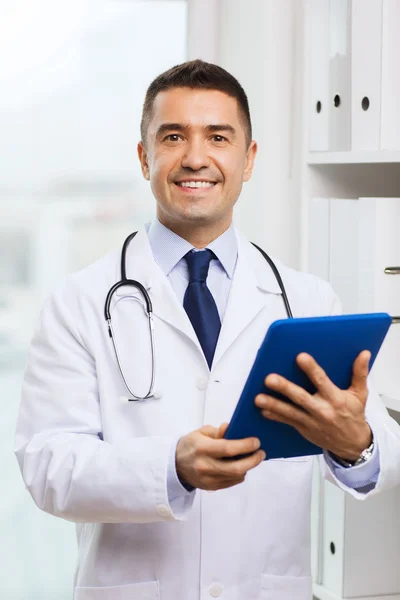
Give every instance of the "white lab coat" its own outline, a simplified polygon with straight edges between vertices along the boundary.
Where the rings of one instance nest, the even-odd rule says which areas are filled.
[[[161,398],[135,403],[122,403],[119,397],[128,395],[120,376],[103,314],[106,292],[120,277],[120,251],[113,252],[86,269],[67,278],[60,288],[45,302],[29,354],[16,435],[15,449],[26,485],[37,505],[43,510],[78,524],[79,560],[75,581],[74,600],[203,600],[220,596],[225,600],[311,600],[310,555],[310,504],[312,457],[266,461],[249,472],[243,484],[213,493],[199,490],[171,510],[166,485],[169,452],[174,439],[209,423],[215,426],[230,419],[257,350],[271,321],[287,317],[279,287],[265,259],[238,233],[238,261],[211,373],[189,320],[164,274],[154,262],[146,233],[142,230],[130,244],[127,256],[127,276],[143,283],[151,294],[155,319],[156,355],[156,388]],[[125,372],[135,393],[146,393],[150,374],[150,349],[146,318],[132,288],[119,292],[113,303],[113,322]],[[338,311],[337,299],[328,284],[311,275],[300,273],[278,264],[295,316],[324,315]],[[388,416],[377,396],[370,394],[367,414],[380,447],[381,471],[376,491],[399,484],[400,442],[399,428]],[[334,480],[323,459],[321,463],[326,475]]]

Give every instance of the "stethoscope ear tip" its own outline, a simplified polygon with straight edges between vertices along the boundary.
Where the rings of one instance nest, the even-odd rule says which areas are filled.
[[[129,404],[129,398],[125,396],[120,396],[120,402],[123,404]]]

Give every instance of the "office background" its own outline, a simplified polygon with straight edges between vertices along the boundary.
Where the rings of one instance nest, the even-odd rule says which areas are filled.
[[[39,512],[25,490],[11,449],[26,351],[43,298],[65,273],[77,270],[121,243],[126,234],[153,217],[155,208],[147,183],[142,179],[136,155],[142,101],[148,83],[160,72],[187,59],[200,58],[218,63],[236,75],[248,94],[259,150],[254,178],[245,186],[235,214],[236,224],[253,240],[291,266],[312,271],[331,281],[340,295],[346,312],[380,310],[400,315],[400,277],[383,273],[386,267],[400,265],[400,127],[400,42],[400,2],[396,0],[68,0],[1,0],[0,9],[0,389],[3,409],[0,420],[0,455],[3,491],[0,497],[0,597],[9,600],[69,600],[77,552],[74,525]],[[314,479],[312,524],[314,593],[321,600],[362,599],[400,600],[400,495],[398,489],[366,503],[357,503],[321,480],[316,471]],[[379,391],[395,419],[400,413],[399,332],[393,327],[375,376]]]

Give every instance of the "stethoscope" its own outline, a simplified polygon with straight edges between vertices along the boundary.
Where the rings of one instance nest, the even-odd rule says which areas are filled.
[[[105,303],[104,314],[108,329],[109,335],[112,341],[119,370],[127,390],[132,397],[127,399],[130,401],[140,401],[154,397],[155,361],[154,325],[151,299],[146,289],[140,282],[126,277],[126,252],[131,241],[136,236],[137,232],[133,232],[126,239],[123,245],[121,256],[121,280],[114,284],[110,289],[107,295]],[[115,292],[122,286],[132,286],[140,292],[145,302],[143,306],[147,315],[151,345],[151,377],[149,389],[145,396],[138,396],[132,392],[123,371],[120,357],[112,325],[110,308],[112,299]],[[285,289],[279,272],[276,266],[270,257],[256,244],[252,243],[263,256],[270,266],[275,276],[281,290],[286,312],[288,318],[293,318],[293,316]]]

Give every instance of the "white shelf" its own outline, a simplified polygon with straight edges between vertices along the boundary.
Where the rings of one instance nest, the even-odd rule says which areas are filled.
[[[381,394],[381,398],[385,406],[390,409],[397,412],[400,412],[400,399],[395,399]]]
[[[363,151],[353,152],[349,151],[339,152],[309,152],[307,158],[307,163],[310,165],[348,164],[368,164],[389,163],[400,163],[400,150],[398,151]]]
[[[313,583],[313,596],[319,600],[345,600],[334,594],[320,585]],[[378,596],[357,597],[357,600],[400,600],[400,595],[396,594],[392,595]]]

